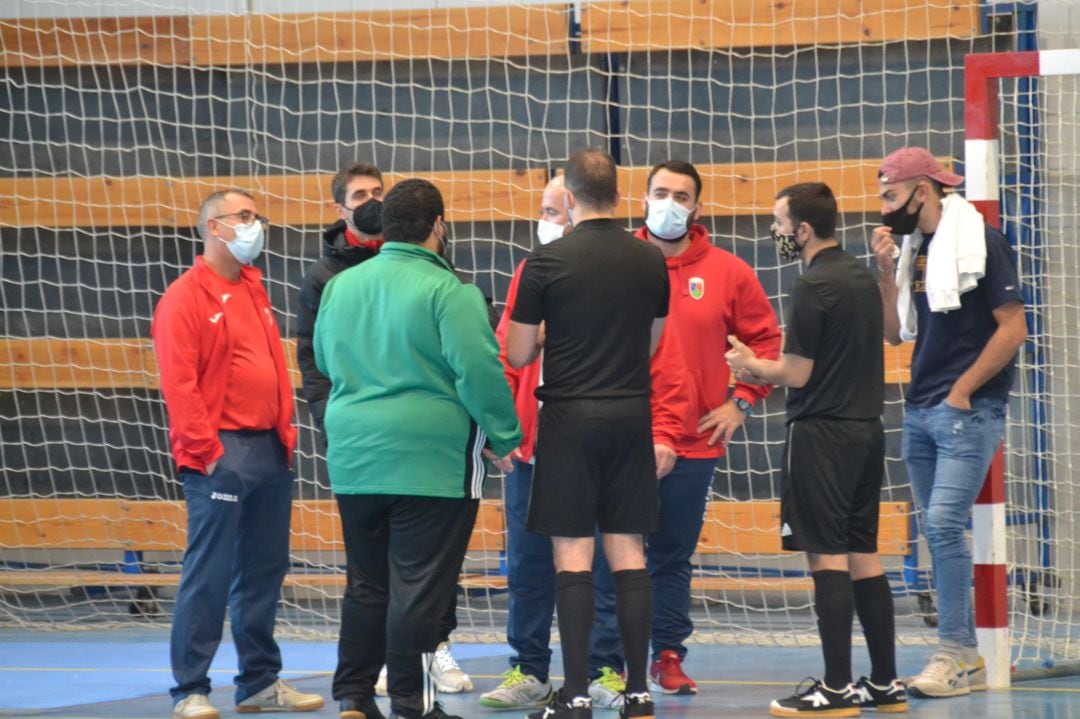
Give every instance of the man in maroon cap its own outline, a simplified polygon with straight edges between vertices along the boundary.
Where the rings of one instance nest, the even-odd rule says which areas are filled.
[[[944,169],[926,149],[911,147],[897,150],[884,159],[878,174],[883,226],[874,229],[870,243],[877,261],[884,314],[884,336],[892,344],[914,339],[910,383],[907,387],[902,450],[922,528],[932,556],[933,584],[937,594],[939,646],[922,672],[908,681],[911,696],[953,697],[986,688],[986,665],[978,653],[971,592],[973,565],[965,534],[968,518],[993,456],[1003,437],[1008,395],[1013,382],[1016,355],[1028,332],[1014,254],[1003,234],[985,224],[977,210],[959,194],[944,191],[960,184],[964,178]]]

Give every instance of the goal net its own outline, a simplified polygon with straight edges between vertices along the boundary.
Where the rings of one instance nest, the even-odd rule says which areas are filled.
[[[193,219],[201,199],[218,188],[247,187],[273,224],[260,265],[286,341],[294,339],[299,282],[322,249],[321,228],[335,221],[328,182],[338,168],[355,161],[375,163],[391,182],[412,176],[433,178],[445,196],[454,260],[500,308],[514,267],[531,251],[542,188],[572,150],[588,145],[606,147],[620,163],[621,219],[640,226],[644,178],[652,164],[669,159],[692,160],[704,176],[705,223],[717,244],[752,264],[782,320],[796,265],[780,265],[768,236],[774,193],[793,182],[825,179],[839,196],[843,245],[869,262],[868,231],[880,221],[875,172],[884,155],[902,145],[921,145],[962,171],[964,159],[964,56],[1014,47],[1020,37],[1065,41],[1064,30],[1035,28],[1036,9],[1070,14],[1069,3],[1015,3],[1004,9],[976,0],[873,0],[779,4],[765,0],[487,4],[483,2],[386,4],[348,13],[334,0],[101,4],[97,17],[87,4],[18,0],[0,11],[0,236],[3,260],[0,362],[0,624],[65,629],[113,623],[167,624],[183,545],[182,495],[168,451],[166,421],[148,338],[152,311],[163,290],[200,252]],[[1076,654],[1068,635],[1077,596],[1072,464],[1075,300],[1076,134],[1076,84],[1061,77],[1030,92],[1002,92],[1006,132],[1039,135],[1034,155],[1010,139],[1001,146],[1005,167],[1039,163],[1007,189],[1008,198],[1033,198],[1034,213],[1004,204],[1005,221],[1031,229],[1016,236],[1039,330],[1026,352],[1010,418],[1008,461],[1012,611],[1017,661],[1057,662]],[[702,551],[694,560],[696,641],[813,644],[817,629],[803,559],[779,553],[774,533],[783,432],[783,396],[779,390],[751,418],[717,468]],[[344,571],[329,481],[306,407],[298,395],[299,444],[292,567],[281,614],[283,632],[333,638]],[[910,489],[898,451],[907,355],[890,353],[887,380],[888,571],[896,596],[901,642],[935,642],[927,554],[913,530]],[[501,477],[488,483],[489,506],[468,554],[459,602],[459,630],[492,641],[505,636],[505,538],[500,523]]]

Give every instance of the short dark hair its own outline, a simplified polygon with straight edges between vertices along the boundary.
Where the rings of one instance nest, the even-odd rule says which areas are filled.
[[[796,184],[785,188],[777,194],[776,199],[788,198],[788,212],[796,228],[802,222],[807,222],[812,228],[817,238],[823,240],[832,239],[836,228],[838,216],[837,202],[831,189],[823,182],[809,182]]]
[[[686,161],[674,160],[670,160],[665,162],[660,163],[653,167],[648,176],[646,187],[647,191],[651,191],[651,184],[654,177],[660,170],[665,170],[672,173],[688,176],[694,180],[695,188],[695,200],[700,200],[703,184],[700,176],[694,165]]]
[[[616,204],[618,196],[617,175],[615,161],[609,153],[597,148],[585,148],[574,152],[570,157],[565,169],[565,185],[581,203],[592,208],[601,209],[613,208]]]
[[[444,203],[440,192],[430,181],[413,178],[398,183],[385,195],[381,210],[381,219],[384,239],[388,241],[419,244],[425,241],[432,231],[437,218],[444,215]]]
[[[364,163],[353,163],[344,167],[336,173],[331,182],[331,191],[334,202],[339,205],[345,205],[347,184],[355,177],[366,176],[377,179],[381,185],[383,180],[381,171],[375,165]]]

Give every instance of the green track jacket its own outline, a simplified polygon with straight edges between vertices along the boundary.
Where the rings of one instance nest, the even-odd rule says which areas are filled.
[[[480,497],[486,468],[480,453],[486,441],[498,456],[508,455],[521,441],[521,432],[480,289],[460,282],[443,259],[417,244],[386,242],[377,257],[337,274],[324,289],[313,336],[316,367],[333,382],[325,414],[328,471],[335,494],[401,494],[451,498]]]

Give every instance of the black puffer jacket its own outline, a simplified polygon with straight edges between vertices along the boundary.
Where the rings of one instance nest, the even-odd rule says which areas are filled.
[[[337,273],[361,263],[377,254],[377,250],[349,245],[345,236],[346,224],[342,219],[323,232],[324,245],[323,256],[309,267],[302,283],[297,314],[297,349],[298,363],[302,378],[302,392],[308,404],[309,411],[317,429],[322,432],[326,404],[331,390],[331,381],[317,369],[314,356],[313,337],[317,315],[323,289]],[[499,316],[490,297],[485,296],[490,324],[493,330],[497,327]],[[470,282],[469,278],[462,272],[454,270],[461,282]]]
[[[324,247],[323,256],[309,267],[301,286],[297,319],[297,349],[298,363],[302,378],[302,390],[315,425],[321,432],[326,403],[331,389],[331,381],[317,369],[314,356],[313,339],[316,319],[323,289],[336,274],[375,256],[378,251],[364,247],[349,245],[345,237],[346,224],[342,219],[323,232]]]

